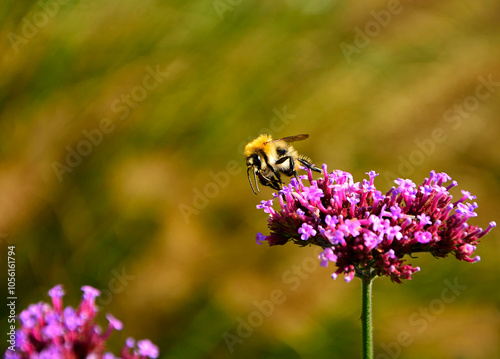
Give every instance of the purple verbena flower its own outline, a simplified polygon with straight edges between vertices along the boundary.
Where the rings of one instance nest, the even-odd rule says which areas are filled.
[[[153,344],[150,340],[144,339],[146,340],[139,340],[137,343],[139,354],[151,358],[157,358],[159,354],[159,351],[157,346]]]
[[[420,231],[415,233],[415,238],[419,243],[426,244],[432,241],[432,235],[431,233],[426,231],[424,232],[423,232]]]
[[[266,236],[261,233],[257,233],[256,238],[256,242],[258,245],[262,245],[265,240],[266,240]]]
[[[134,338],[130,337],[126,339],[126,343],[122,350],[121,354],[123,359],[133,359],[158,358],[159,354],[159,348],[155,345],[148,339],[140,340],[136,342]]]
[[[257,209],[263,209],[265,213],[269,213],[270,214],[274,213],[274,210],[272,206],[273,204],[273,199],[266,201],[261,201],[261,203],[255,207],[257,207]]]
[[[65,292],[62,286],[63,285],[57,285],[50,290],[49,289],[48,295],[52,298],[52,302],[55,310],[60,313],[62,312],[62,298],[65,294]]]
[[[389,226],[386,231],[386,236],[388,240],[394,240],[392,239],[400,240],[403,236],[403,234],[401,232],[401,227],[397,225],[393,226]]]
[[[320,198],[324,196],[323,191],[319,188],[317,187],[317,183],[316,181],[312,181],[312,183],[310,187],[305,187],[303,192],[304,198],[308,200],[312,203],[320,200]]]
[[[425,214],[426,213],[421,213],[421,214],[416,216],[416,217],[419,221],[419,225],[421,226],[425,226],[426,225],[431,224],[431,222],[430,217]]]
[[[320,246],[323,250],[319,257],[322,266],[327,266],[329,262],[334,262],[338,268],[331,277],[335,278],[342,273],[348,282],[355,276],[368,271],[375,276],[387,276],[397,283],[409,278],[421,269],[405,263],[405,257],[420,252],[428,252],[437,257],[445,257],[450,254],[463,261],[475,262],[481,259],[473,254],[480,239],[497,225],[492,221],[486,230],[467,223],[469,219],[476,216],[477,204],[468,202],[477,198],[464,190],[460,200],[453,202],[449,190],[458,184],[445,173],[431,172],[420,186],[407,179],[395,180],[397,187],[393,187],[385,194],[375,188],[374,179],[377,175],[374,171],[368,172],[369,180],[355,183],[352,174],[338,170],[328,173],[324,164],[322,177],[314,180],[309,169],[307,176],[300,176],[299,181],[292,179],[290,185],[276,194],[282,208],[269,210],[272,203],[263,200],[259,208],[269,213],[268,224],[271,233],[267,236],[259,233],[256,240],[259,244],[266,240],[271,245],[282,245],[290,241],[303,246],[309,244]]]
[[[71,359],[78,358],[100,358],[111,359],[116,358],[111,352],[105,352],[106,340],[114,330],[121,330],[123,326],[121,322],[110,314],[105,315],[110,320],[106,332],[102,334],[101,328],[96,322],[98,308],[95,304],[95,298],[101,294],[97,289],[89,286],[82,287],[83,294],[81,303],[76,310],[69,306],[63,309],[62,298],[65,294],[62,285],[57,285],[48,292],[53,301],[52,305],[42,302],[31,305],[19,314],[20,329],[16,330],[15,350],[8,349],[5,353],[5,358],[12,358],[21,359],[36,358],[40,359],[45,358]],[[129,340],[120,354],[122,359],[136,359],[157,358],[159,354],[158,347],[148,340],[137,341],[138,348],[131,352],[130,350],[136,345],[128,346]]]
[[[306,223],[303,223],[301,227],[298,229],[298,233],[301,234],[301,239],[304,240],[308,240],[311,236],[315,236],[317,232],[312,226]]]

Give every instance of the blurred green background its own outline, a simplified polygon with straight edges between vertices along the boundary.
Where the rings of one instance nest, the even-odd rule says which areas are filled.
[[[498,148],[500,105],[500,3],[496,1],[338,1],[328,0],[259,2],[238,0],[172,1],[4,1],[0,7],[0,157],[0,226],[2,263],[6,262],[7,245],[16,245],[17,312],[34,302],[47,299],[47,290],[60,282],[66,289],[65,305],[78,305],[81,285],[89,284],[102,290],[100,322],[108,311],[124,322],[124,330],[113,334],[110,345],[116,354],[127,336],[150,339],[160,346],[161,358],[360,358],[360,283],[329,279],[334,268],[319,268],[314,248],[256,246],[255,233],[268,233],[265,214],[254,206],[272,195],[266,187],[255,197],[246,178],[242,146],[264,131],[279,137],[309,132],[309,140],[295,144],[298,151],[311,157],[315,163],[351,172],[359,182],[373,169],[381,174],[375,182],[379,190],[387,191],[396,177],[410,178],[419,184],[432,169],[449,173],[460,185],[452,191],[458,200],[462,188],[477,195],[479,216],[469,221],[484,228],[499,215],[500,152]],[[499,233],[494,229],[476,250],[483,260],[473,265],[450,258],[438,260],[426,255],[409,261],[423,269],[401,286],[383,278],[374,283],[375,350],[378,358],[500,358]],[[460,285],[451,299],[446,282]],[[7,328],[7,309],[3,305],[1,329]]]

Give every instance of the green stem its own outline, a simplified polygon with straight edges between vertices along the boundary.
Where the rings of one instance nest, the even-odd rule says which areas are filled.
[[[373,278],[369,275],[364,275],[361,277],[362,283],[362,329],[363,351],[363,359],[373,359],[373,336],[372,313],[372,286]]]

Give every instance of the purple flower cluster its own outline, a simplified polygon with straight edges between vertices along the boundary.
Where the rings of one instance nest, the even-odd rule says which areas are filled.
[[[308,176],[301,176],[299,180],[292,178],[290,183],[277,193],[272,200],[263,201],[256,207],[269,214],[268,226],[271,231],[270,235],[257,234],[257,244],[267,241],[271,245],[282,245],[290,241],[301,246],[312,244],[324,248],[318,257],[325,268],[329,262],[334,262],[338,268],[332,275],[333,279],[343,273],[348,283],[355,275],[386,276],[401,284],[401,279],[411,279],[411,275],[421,269],[405,263],[404,256],[427,251],[436,257],[444,257],[453,253],[457,259],[469,262],[480,261],[479,256],[472,257],[480,238],[497,225],[492,221],[486,230],[467,224],[468,219],[476,216],[477,203],[469,203],[476,198],[466,191],[462,191],[462,197],[453,203],[449,190],[457,185],[447,174],[433,172],[418,186],[409,179],[397,179],[394,186],[385,194],[375,188],[374,179],[377,175],[373,170],[366,174],[370,177],[360,182],[354,182],[352,174],[338,170],[329,173],[323,164],[323,176],[315,181],[309,169]],[[273,202],[276,198],[279,202],[280,210],[273,209]],[[309,185],[304,184],[303,179],[308,179]]]
[[[121,322],[110,314],[105,315],[109,322],[107,329],[103,333],[101,327],[94,322],[99,309],[95,304],[95,298],[101,294],[98,290],[89,286],[82,286],[83,295],[81,303],[77,309],[68,306],[64,309],[62,298],[65,294],[62,285],[57,285],[48,292],[52,300],[52,305],[42,302],[30,305],[26,310],[22,311],[19,317],[21,328],[16,331],[14,348],[9,347],[5,353],[5,358],[23,359],[27,358],[46,359],[52,358],[69,359],[87,358],[118,359],[111,352],[104,352],[107,339],[114,330],[121,330],[123,326]],[[159,354],[158,347],[149,340],[140,340],[136,343],[133,338],[128,338],[121,352],[121,359],[136,359],[157,358]]]

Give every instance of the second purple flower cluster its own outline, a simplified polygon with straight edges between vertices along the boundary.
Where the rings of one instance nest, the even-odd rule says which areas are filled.
[[[26,359],[46,359],[55,358],[66,359],[87,358],[118,359],[110,352],[105,352],[106,341],[114,330],[121,330],[123,326],[121,322],[110,314],[105,315],[109,322],[107,329],[103,332],[100,326],[96,324],[98,308],[95,304],[95,298],[101,294],[97,289],[89,286],[81,287],[84,293],[80,304],[76,310],[70,306],[63,308],[63,302],[62,298],[65,294],[62,285],[57,285],[48,292],[52,300],[52,305],[42,302],[30,305],[26,310],[22,311],[19,317],[21,328],[16,330],[15,337],[15,345],[6,349],[5,358]],[[132,338],[128,338],[120,354],[121,359],[136,359],[157,358],[159,354],[158,347],[148,339],[136,341]]]

